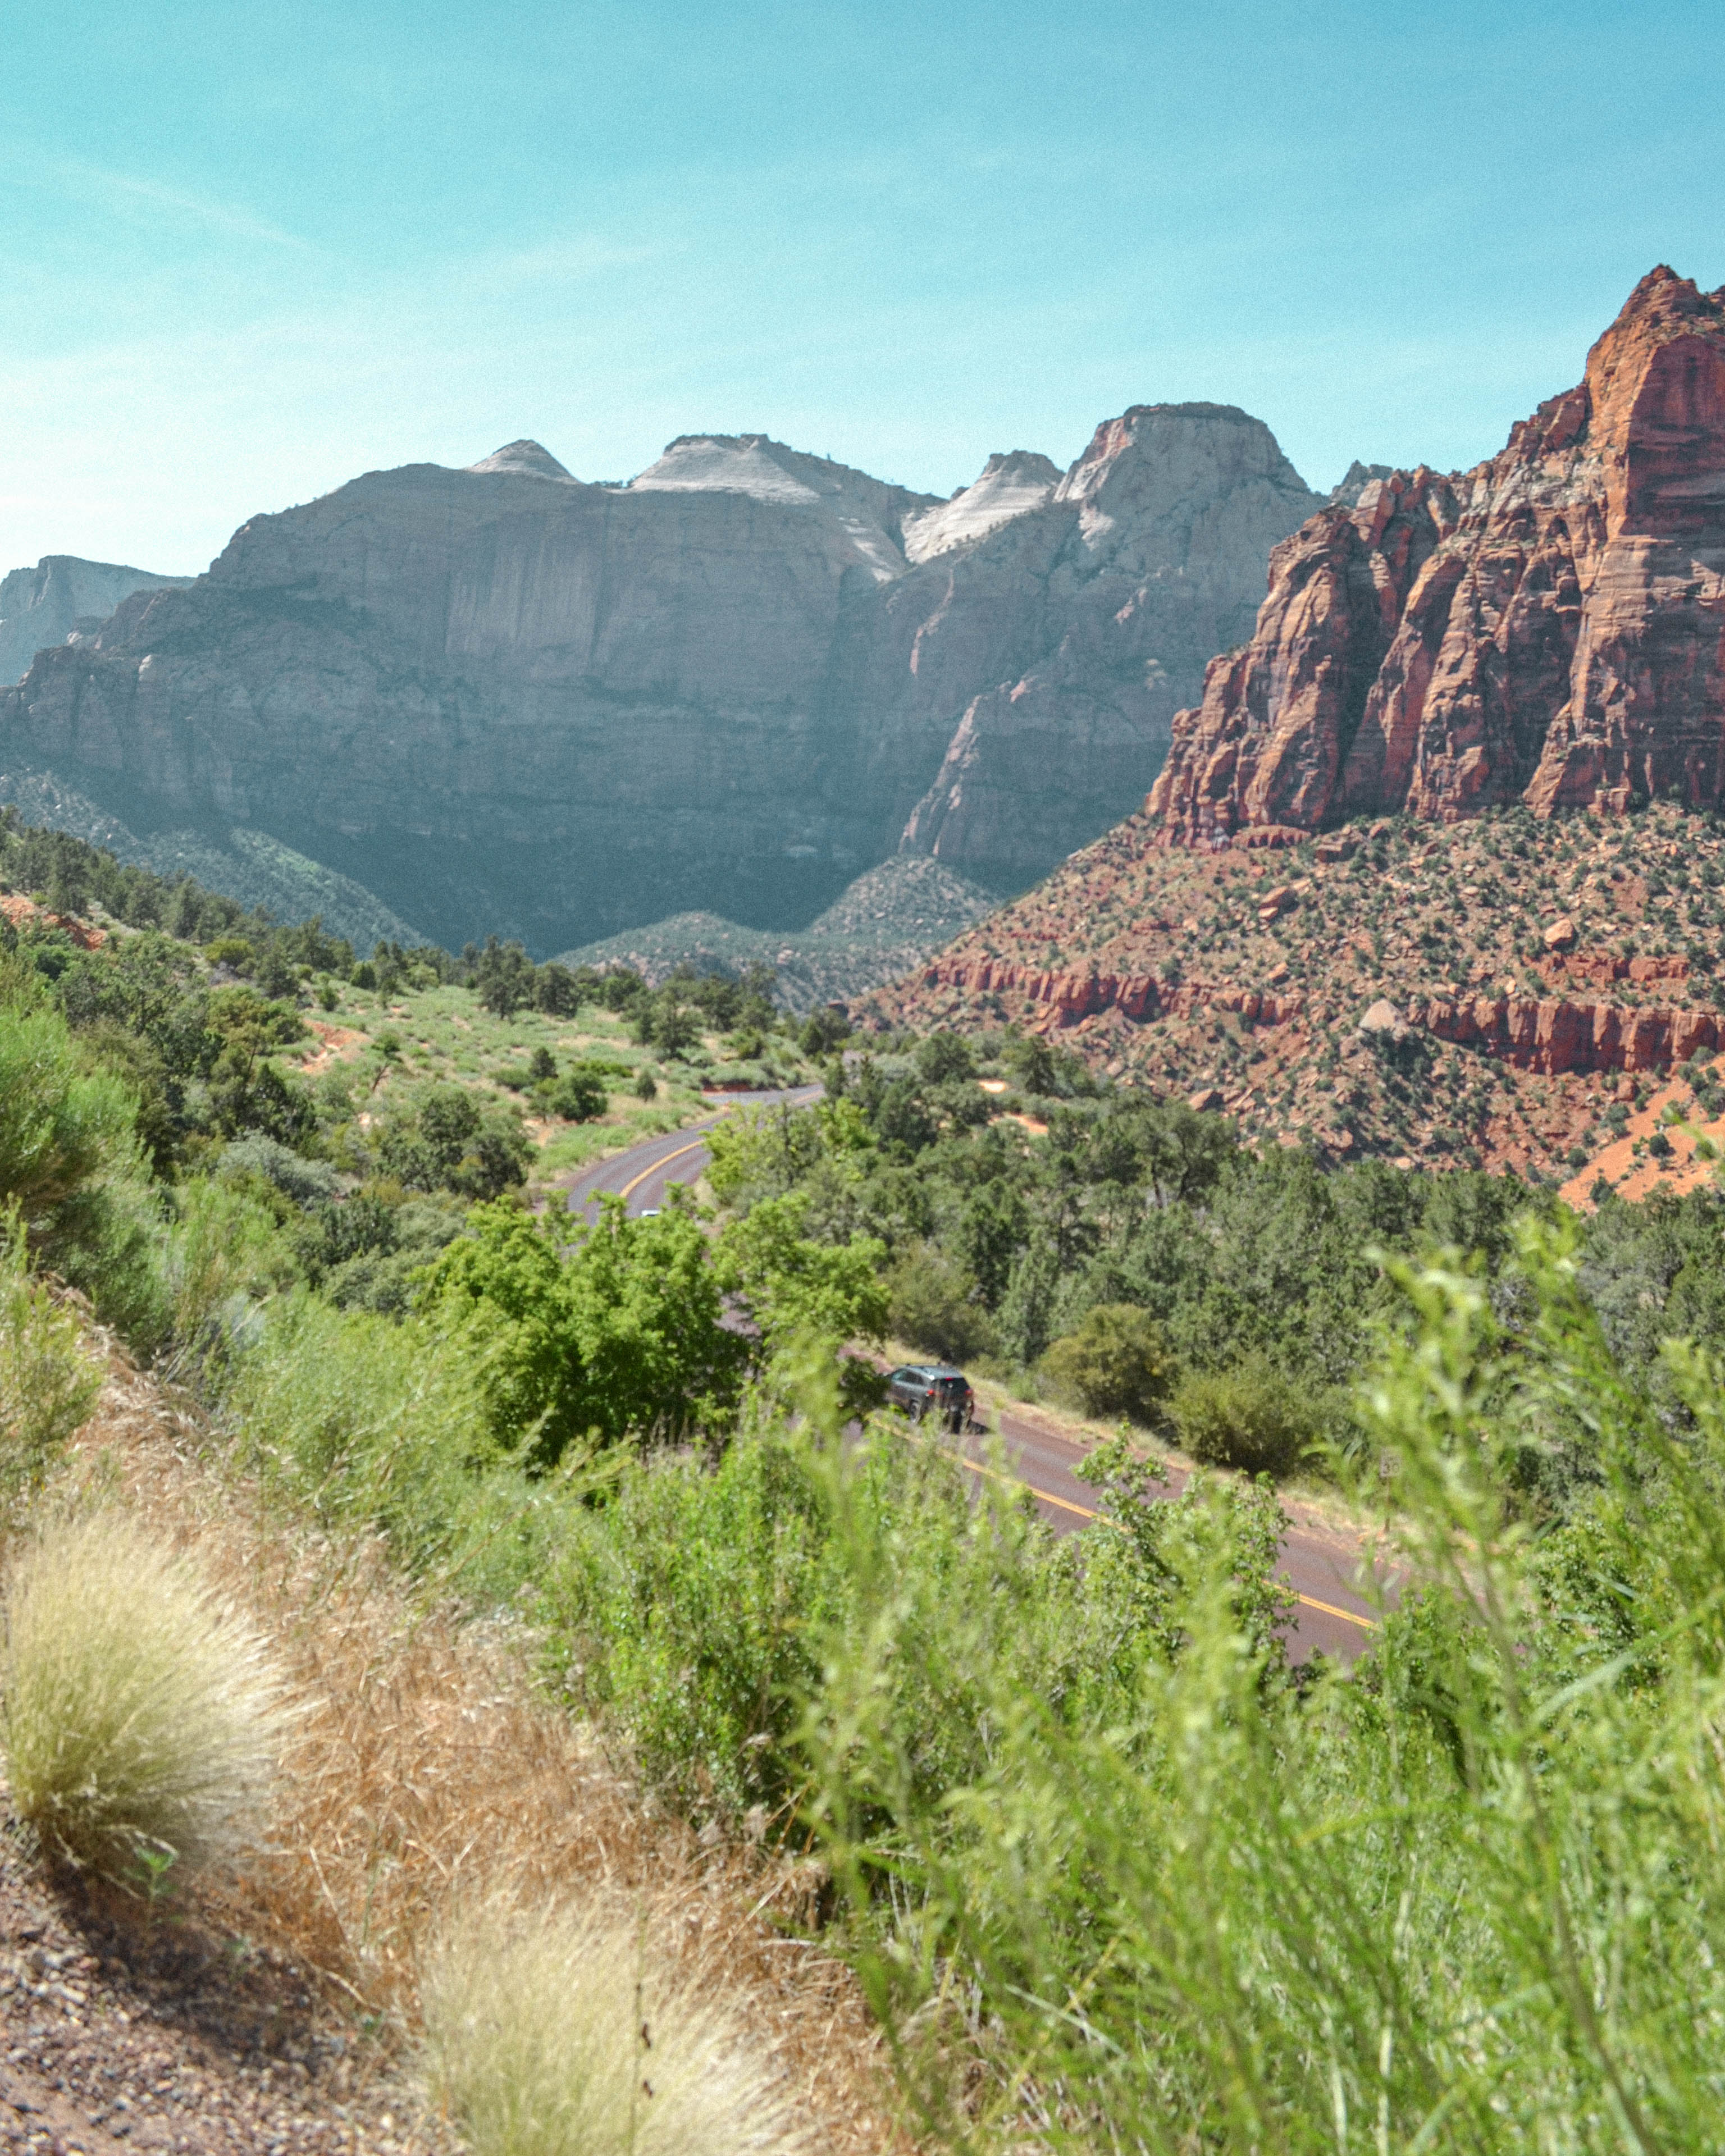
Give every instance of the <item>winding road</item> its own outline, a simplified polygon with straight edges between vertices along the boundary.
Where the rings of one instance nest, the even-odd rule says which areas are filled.
[[[1353,1661],[1368,1645],[1375,1625],[1370,1604],[1358,1589],[1364,1555],[1359,1540],[1313,1516],[1296,1512],[1283,1542],[1281,1573],[1297,1599],[1296,1614],[1287,1632],[1291,1658],[1300,1661],[1316,1650],[1342,1661]],[[1002,1405],[995,1417],[999,1466],[989,1459],[989,1437],[947,1440],[978,1477],[1005,1474],[1029,1490],[1038,1508],[1057,1532],[1078,1532],[1096,1520],[1096,1491],[1074,1472],[1090,1449],[1025,1408]],[[572,1210],[593,1217],[603,1194],[620,1195],[632,1215],[660,1209],[670,1183],[691,1183],[700,1178],[711,1156],[699,1125],[644,1142],[562,1181]],[[800,1105],[818,1096],[819,1087],[730,1096],[711,1121],[734,1106]],[[1176,1495],[1186,1478],[1178,1470],[1168,1470],[1168,1493]],[[1384,1581],[1394,1596],[1396,1575],[1385,1573]]]

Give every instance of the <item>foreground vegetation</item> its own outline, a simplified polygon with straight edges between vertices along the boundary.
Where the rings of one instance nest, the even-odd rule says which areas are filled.
[[[1014,1047],[993,1096],[946,1039],[833,1073],[821,1110],[763,1116],[715,1146],[716,1219],[685,1203],[644,1221],[525,1210],[506,1108],[435,1075],[375,1116],[281,1054],[320,993],[315,960],[289,1002],[146,932],[93,953],[24,937],[0,966],[0,1200],[10,1207],[0,1324],[8,1498],[23,1522],[91,1394],[90,1352],[44,1274],[75,1281],[109,1324],[198,1390],[230,1474],[331,1538],[375,1536],[428,1604],[514,1616],[545,1691],[592,1724],[660,1798],[710,1835],[819,1851],[824,1881],[805,1908],[865,1980],[920,2131],[960,2147],[1661,2150],[1713,2146],[1721,2101],[1720,1719],[1725,1710],[1725,1374],[1717,1358],[1717,1199],[1606,1207],[1584,1229],[1545,1193],[1479,1175],[1398,1176],[1242,1153],[1219,1121],[1102,1094],[1032,1040]],[[1106,1527],[1057,1541],[999,1484],[974,1494],[946,1455],[882,1418],[851,1430],[869,1381],[837,1345],[922,1320],[960,1322],[1026,1381],[1118,1386],[1123,1411],[1226,1454],[1295,1399],[1299,1441],[1394,1522],[1415,1584],[1353,1672],[1288,1665],[1274,1487],[1223,1476],[1150,1504],[1143,1447],[1121,1437],[1087,1463]],[[103,1761],[64,1774],[29,1732],[77,1722],[29,1674],[91,1691],[126,1674],[52,1609],[53,1542],[37,1540],[10,1575],[6,1728],[14,1797],[146,1896],[163,1855],[216,1853],[257,1799],[268,1672],[240,1720],[194,1647],[219,1635],[190,1573],[163,1572],[157,1599],[195,1645],[151,1686],[185,1764],[156,1814],[67,1808],[116,1784]],[[427,2008],[434,2069],[481,2151],[525,2146],[526,2083],[588,2041],[538,1999],[532,1967],[624,1968],[615,1935],[485,1908],[545,2012],[484,2031],[465,2008],[462,1910]],[[737,2035],[671,1991],[696,2078]],[[573,2118],[587,2097],[553,2076],[543,2101]]]

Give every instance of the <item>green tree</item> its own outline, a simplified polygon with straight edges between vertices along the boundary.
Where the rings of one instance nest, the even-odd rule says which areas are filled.
[[[422,1291],[422,1311],[458,1332],[475,1353],[496,1439],[542,1468],[555,1463],[577,1441],[677,1436],[695,1429],[723,1429],[733,1411],[748,1343],[723,1326],[721,1298],[699,1224],[675,1209],[649,1220],[629,1220],[619,1201],[608,1201],[596,1225],[573,1230],[566,1213],[554,1208],[536,1217],[506,1204],[476,1205],[464,1233],[429,1266]]]
[[[520,942],[501,943],[495,935],[488,937],[474,964],[474,986],[480,1004],[501,1019],[506,1020],[517,1010],[533,1003],[535,993],[535,968]]]
[[[1127,1416],[1144,1428],[1154,1424],[1176,1377],[1176,1366],[1158,1327],[1147,1312],[1130,1304],[1106,1304],[1091,1308],[1075,1332],[1055,1342],[1044,1354],[1043,1367],[1055,1381],[1077,1395],[1086,1414],[1095,1416]]]
[[[810,1336],[838,1344],[855,1337],[879,1340],[885,1327],[890,1301],[881,1274],[886,1255],[884,1245],[871,1237],[857,1237],[841,1245],[817,1244],[804,1235],[808,1199],[800,1193],[762,1201],[724,1231],[716,1254],[716,1274],[723,1288],[744,1298],[771,1351]]]

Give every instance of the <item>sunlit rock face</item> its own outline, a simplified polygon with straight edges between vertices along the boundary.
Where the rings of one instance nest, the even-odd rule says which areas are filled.
[[[1213,842],[1256,827],[1312,828],[1402,808],[1444,820],[1521,798],[1542,816],[1572,806],[1621,813],[1636,798],[1672,795],[1694,808],[1719,806],[1725,783],[1725,290],[1708,295],[1662,266],[1647,275],[1589,356],[1584,381],[1517,426],[1501,454],[1460,475],[1418,470],[1379,475],[1316,516],[1278,548],[1250,643],[1211,664],[1201,702],[1175,720],[1173,747],[1150,803],[1174,842]]]
[[[128,596],[96,634],[44,654],[0,703],[0,753],[74,786],[132,828],[254,828],[355,879],[449,943],[498,929],[544,952],[699,908],[762,927],[798,928],[901,843],[995,888],[1029,880],[1141,798],[1210,650],[1248,632],[1271,548],[1317,506],[1262,424],[1223,406],[1140,407],[1106,425],[1069,473],[1025,451],[992,459],[975,485],[944,503],[757,435],[684,435],[628,485],[582,482],[536,442],[516,441],[463,471],[424,465],[364,475],[321,501],[249,521],[195,584]]]
[[[124,599],[141,588],[185,584],[190,579],[170,577],[125,565],[94,562],[64,555],[50,555],[31,567],[18,568],[0,578],[0,684],[20,680],[39,649],[63,644],[69,636],[93,633]]]

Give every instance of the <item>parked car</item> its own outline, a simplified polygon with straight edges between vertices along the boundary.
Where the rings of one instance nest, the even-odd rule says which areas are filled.
[[[937,1416],[943,1427],[957,1434],[976,1426],[974,1394],[963,1372],[951,1365],[902,1365],[889,1373],[888,1389],[890,1399],[917,1422],[931,1413]]]

